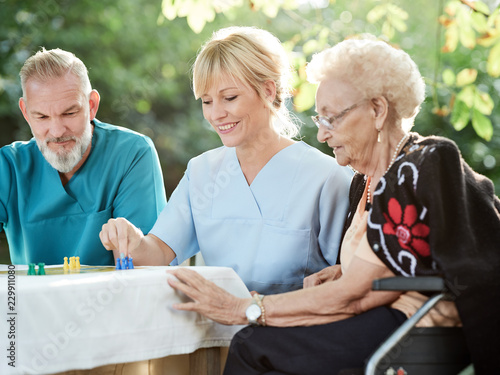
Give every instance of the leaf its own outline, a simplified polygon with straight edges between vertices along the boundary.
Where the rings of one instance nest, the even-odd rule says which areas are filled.
[[[469,69],[464,69],[457,74],[456,80],[456,84],[458,87],[462,87],[471,84],[476,81],[477,75],[477,70],[467,68]]]
[[[297,93],[294,97],[293,101],[296,109],[299,113],[307,110],[313,107],[315,103],[315,95],[317,86],[312,84],[308,82],[303,82],[298,88]]]
[[[448,27],[445,32],[445,44],[442,48],[442,52],[444,53],[448,53],[453,52],[456,50],[458,44],[459,38],[459,32],[458,27],[456,23],[454,23],[454,24]]]
[[[498,17],[500,16],[500,7],[497,7],[494,11],[488,18],[487,24],[488,28],[490,28],[494,27],[494,26],[499,19]]]
[[[489,8],[486,4],[481,1],[476,0],[476,1],[468,3],[471,7],[472,8],[478,12],[480,12],[484,14],[485,15],[490,15],[490,10]]]
[[[492,33],[492,31],[488,31],[477,39],[477,43],[482,46],[487,48],[492,46],[493,45],[498,42],[500,42],[500,33],[496,32],[497,33]]]
[[[444,9],[445,13],[446,13],[452,17],[454,17],[457,11],[461,6],[461,4],[459,0],[452,0],[447,3]]]
[[[304,44],[302,48],[303,52],[305,55],[309,55],[313,53],[318,51],[318,44],[317,40],[313,39],[309,40]]]
[[[494,103],[490,95],[487,93],[482,92],[478,90],[476,90],[474,98],[474,109],[478,110],[480,112],[485,115],[491,115],[492,111],[494,107]]]
[[[473,12],[471,15],[471,25],[477,32],[481,33],[485,33],[488,29],[487,25],[487,21],[486,17],[482,14],[481,13]]]
[[[400,32],[404,32],[407,31],[407,26],[403,19],[396,16],[391,16],[388,20],[394,28]]]
[[[177,8],[178,7],[173,4],[173,0],[163,0],[162,3],[162,12],[165,17],[169,20],[173,20],[177,15]]]
[[[455,83],[456,77],[454,73],[451,69],[445,69],[442,74],[443,82],[448,86],[453,86]]]
[[[471,49],[475,47],[476,43],[476,36],[472,26],[471,15],[470,17],[471,11],[470,13],[466,7],[460,7],[457,12],[456,20],[459,27],[459,37],[461,44],[467,48]]]
[[[459,36],[461,44],[467,48],[472,49],[475,47],[476,43],[476,35],[474,31],[471,27],[465,27],[461,25],[460,24],[459,32]]]
[[[487,71],[489,75],[496,78],[500,76],[500,42],[499,42],[492,48],[491,48],[487,61]]]
[[[454,104],[450,121],[455,129],[455,130],[460,131],[467,126],[470,119],[470,110],[468,106],[464,102],[460,100],[456,100]]]
[[[192,7],[187,16],[187,22],[190,28],[198,35],[203,29],[207,21],[210,22],[214,20],[215,16],[215,11],[212,5],[208,4],[203,1],[197,1],[192,3]]]
[[[493,133],[493,127],[490,119],[477,110],[474,109],[472,115],[472,125],[475,131],[479,136],[487,141],[491,140]]]
[[[383,35],[384,35],[390,40],[394,37],[395,31],[391,24],[386,20],[383,24],[381,30]]]
[[[408,13],[401,8],[394,4],[389,3],[387,6],[387,10],[389,11],[391,15],[400,18],[401,20],[405,20],[408,19]]]
[[[387,7],[383,5],[378,5],[373,8],[373,9],[369,11],[366,17],[368,22],[373,24],[380,20],[383,17],[387,14]]]
[[[475,89],[475,85],[471,85],[464,87],[457,95],[456,99],[461,101],[465,103],[466,104],[468,108],[472,108],[474,103]]]

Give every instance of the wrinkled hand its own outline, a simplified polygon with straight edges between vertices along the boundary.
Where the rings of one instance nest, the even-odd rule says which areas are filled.
[[[141,241],[144,236],[142,232],[131,223],[124,218],[118,218],[116,219],[110,219],[107,223],[103,225],[102,229],[99,235],[101,241],[104,247],[108,250],[115,250],[115,257],[121,253],[127,256],[131,253],[138,247]]]
[[[326,282],[332,281],[336,280],[342,276],[341,265],[334,265],[326,268],[314,274],[308,276],[304,278],[303,285],[304,288],[308,288],[325,283]]]
[[[185,267],[165,271],[178,279],[170,278],[167,279],[169,285],[185,294],[194,301],[172,305],[176,310],[194,311],[199,313],[210,319],[225,325],[242,324],[246,324],[245,310],[252,300],[239,298],[229,293],[203,277],[196,272]]]

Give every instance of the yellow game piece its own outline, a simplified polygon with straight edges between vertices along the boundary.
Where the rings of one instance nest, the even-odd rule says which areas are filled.
[[[76,269],[79,270],[81,265],[80,264],[80,260],[78,259],[80,259],[77,255],[76,259],[75,264]]]
[[[73,256],[74,257],[70,257],[70,264],[69,262],[70,271],[73,271],[75,268],[75,257]]]
[[[64,262],[63,267],[64,271],[65,271],[69,270],[68,257],[64,257]]]

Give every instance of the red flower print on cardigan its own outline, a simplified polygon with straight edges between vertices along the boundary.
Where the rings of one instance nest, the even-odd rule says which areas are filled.
[[[425,257],[430,256],[430,247],[427,238],[429,234],[429,227],[425,224],[418,221],[417,208],[413,205],[407,205],[403,210],[400,204],[395,198],[391,198],[388,203],[388,214],[384,213],[384,215],[386,222],[383,226],[383,231],[385,235],[392,235],[397,236],[400,246],[416,255],[418,254]]]

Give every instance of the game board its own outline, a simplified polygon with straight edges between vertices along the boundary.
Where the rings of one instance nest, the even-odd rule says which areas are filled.
[[[130,270],[116,270],[115,266],[90,266],[84,265],[80,266],[80,269],[70,270],[64,270],[63,265],[58,265],[56,266],[45,266],[45,275],[29,275],[32,276],[37,276],[35,277],[50,275],[58,275],[91,273],[106,272],[115,271],[119,272],[122,271],[126,272]],[[18,268],[16,267],[15,271],[16,275],[27,275],[28,269],[23,266],[23,268]],[[0,271],[0,275],[9,273],[7,271]],[[142,268],[140,267],[134,267],[137,268]]]

